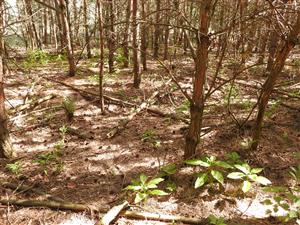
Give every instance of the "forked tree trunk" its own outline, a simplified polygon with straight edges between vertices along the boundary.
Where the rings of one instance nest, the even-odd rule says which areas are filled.
[[[251,147],[252,152],[257,149],[261,135],[262,126],[264,114],[271,94],[274,88],[277,79],[284,66],[286,60],[290,52],[299,41],[297,38],[300,32],[300,11],[298,11],[297,16],[297,21],[293,26],[291,31],[286,40],[281,50],[277,53],[274,64],[272,66],[268,77],[264,84],[259,97],[258,106],[258,112],[256,121],[253,132],[252,139],[253,141]]]
[[[208,61],[208,54],[209,42],[208,31],[210,24],[210,20],[212,0],[203,0],[200,7],[200,21],[199,32],[200,42],[197,49],[196,68],[194,79],[193,90],[193,94],[192,101],[190,107],[190,111],[191,119],[188,132],[186,136],[186,141],[184,154],[184,158],[186,159],[191,157],[195,154],[196,148],[200,140],[200,134],[202,125],[202,121],[204,105],[204,86],[206,77],[206,73]]]
[[[0,158],[10,158],[15,156],[15,154],[12,147],[7,126],[7,120],[8,120],[5,109],[5,104],[4,85],[4,78],[3,80],[4,74],[3,62],[4,50],[4,42],[3,38],[4,30],[3,20],[4,14],[4,6],[3,1],[0,1],[0,12],[2,12],[0,15]]]
[[[140,50],[139,39],[139,25],[137,21],[138,13],[138,0],[132,0],[132,18],[133,24],[132,29],[133,41],[132,46],[133,44],[133,64],[134,82],[134,86],[135,88],[139,88],[141,82],[140,65],[139,48]]]
[[[104,43],[103,24],[102,8],[102,4],[101,0],[97,0],[98,8],[99,33],[99,48],[100,52],[99,61],[99,90],[100,106],[101,112],[103,115],[104,111],[104,107],[103,88],[103,78],[104,60]]]
[[[66,49],[69,67],[69,71],[68,75],[71,76],[75,76],[76,71],[76,67],[73,52],[72,39],[70,31],[69,22],[67,13],[67,9],[66,0],[59,0],[60,6],[60,13],[62,26],[63,30],[63,34],[64,42],[66,45]]]

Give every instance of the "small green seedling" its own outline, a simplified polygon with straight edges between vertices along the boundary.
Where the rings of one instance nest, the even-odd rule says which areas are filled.
[[[227,225],[225,222],[224,218],[220,217],[217,217],[213,215],[210,215],[208,218],[210,224],[217,225]]]
[[[141,140],[144,141],[151,141],[155,139],[156,135],[156,131],[152,129],[149,129],[145,131],[142,135],[142,136]]]
[[[16,163],[6,164],[6,169],[10,171],[12,173],[16,175],[17,175],[19,174],[21,170],[21,166],[22,166],[20,162],[14,162]]]
[[[161,168],[159,173],[158,173],[157,177],[160,177],[165,179],[165,188],[170,192],[176,191],[177,187],[176,183],[172,180],[171,176],[177,172],[177,168],[176,164],[172,163]]]
[[[139,180],[132,180],[131,185],[130,185],[125,188],[125,190],[132,191],[137,195],[135,195],[135,199],[134,201],[136,204],[141,202],[145,200],[150,196],[162,196],[167,195],[169,194],[164,191],[157,188],[159,187],[157,185],[163,181],[165,180],[163,178],[159,178],[149,179],[149,177],[144,174],[141,174],[139,178]]]
[[[217,160],[215,156],[207,156],[202,159],[198,159],[186,160],[185,163],[189,165],[205,167],[207,171],[201,172],[196,174],[197,178],[194,187],[197,188],[201,187],[205,184],[208,183],[212,183],[213,180],[215,180],[219,183],[223,185],[224,183],[223,171],[221,170],[226,169],[233,168],[231,165],[224,161],[218,160]]]
[[[241,188],[244,193],[248,192],[251,188],[252,184],[252,182],[256,182],[263,185],[268,185],[272,182],[265,177],[256,175],[261,172],[262,172],[263,168],[253,168],[253,169],[246,163],[242,163],[244,164],[238,164],[234,165],[234,167],[241,171],[239,172],[233,172],[229,174],[228,175],[227,177],[231,179],[242,179],[243,181],[242,186]]]

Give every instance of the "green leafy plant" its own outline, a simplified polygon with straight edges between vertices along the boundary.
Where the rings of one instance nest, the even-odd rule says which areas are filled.
[[[220,217],[217,217],[213,215],[210,215],[208,218],[210,224],[217,225],[227,225],[225,222],[224,218]]]
[[[225,161],[217,160],[215,156],[207,156],[201,159],[196,159],[186,160],[185,163],[189,165],[196,166],[200,166],[206,168],[205,172],[201,172],[196,174],[197,178],[195,182],[194,187],[197,188],[201,187],[205,184],[208,183],[212,183],[214,180],[223,185],[224,184],[224,180],[223,171],[225,169],[233,168],[232,166]]]
[[[153,141],[156,137],[156,131],[152,129],[149,129],[145,131],[142,135],[141,140],[144,141]]]
[[[40,65],[46,65],[48,63],[49,59],[50,58],[48,53],[42,50],[38,49],[33,51],[28,52],[27,57],[24,63],[23,64],[25,68],[28,68]]]
[[[248,192],[251,188],[252,184],[252,182],[255,182],[264,185],[268,185],[272,182],[265,177],[256,175],[259,174],[261,171],[262,173],[263,168],[252,168],[246,163],[242,163],[244,164],[237,164],[233,166],[238,169],[241,172],[233,172],[228,174],[227,177],[231,179],[241,179],[243,180],[241,189],[244,193]]]
[[[184,114],[188,113],[188,112],[190,108],[190,102],[188,100],[184,101],[179,107],[177,107],[175,111],[180,114]]]
[[[52,167],[53,164],[59,165],[61,168],[60,164],[62,164],[59,159],[61,155],[61,153],[57,151],[52,151],[48,153],[44,153],[36,155],[36,159],[32,162],[39,164],[43,169],[44,174],[48,175],[48,170],[51,169],[57,170],[56,169],[56,167]]]
[[[16,175],[18,175],[20,173],[21,169],[22,166],[20,162],[14,162],[16,163],[6,164],[6,169],[10,171],[12,173]]]
[[[177,188],[177,187],[176,183],[172,180],[171,176],[177,172],[177,168],[176,164],[172,163],[162,167],[159,172],[157,176],[165,179],[165,186],[166,190],[170,191],[171,192],[175,191]]]
[[[168,193],[162,190],[158,189],[158,187],[157,185],[163,181],[165,180],[162,178],[157,178],[149,179],[149,177],[144,174],[142,174],[139,176],[139,180],[132,180],[131,185],[127,186],[125,189],[125,190],[132,191],[135,193],[135,199],[134,201],[136,204],[141,202],[145,200],[150,196],[161,196],[168,195]]]
[[[227,159],[226,161],[231,165],[240,164],[242,163],[241,158],[239,154],[237,152],[233,151],[234,152],[230,152],[226,155]]]

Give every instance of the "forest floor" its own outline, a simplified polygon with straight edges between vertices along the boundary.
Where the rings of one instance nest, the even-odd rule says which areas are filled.
[[[161,167],[170,163],[182,164],[184,140],[187,124],[178,118],[188,118],[188,105],[183,95],[174,84],[164,85],[169,78],[163,67],[155,61],[149,61],[148,70],[143,72],[140,90],[132,87],[132,70],[119,68],[112,74],[105,74],[104,83],[104,91],[105,95],[138,105],[156,90],[161,91],[151,108],[176,115],[178,119],[160,116],[152,112],[142,111],[129,122],[125,129],[112,138],[107,138],[107,134],[117,125],[120,120],[130,113],[133,108],[121,104],[105,103],[106,114],[102,116],[96,96],[85,92],[98,93],[97,76],[97,59],[84,59],[79,62],[77,76],[67,77],[67,62],[54,56],[47,63],[28,65],[24,59],[17,59],[9,63],[11,70],[5,81],[8,113],[10,118],[9,125],[13,145],[18,155],[18,160],[10,161],[0,160],[0,180],[19,185],[28,185],[67,201],[110,208],[121,203],[126,199],[132,199],[133,194],[124,192],[125,187],[142,173],[153,176],[159,172]],[[218,217],[224,217],[227,224],[259,224],[281,224],[275,217],[266,215],[266,206],[260,202],[269,196],[256,185],[245,195],[238,194],[236,183],[228,182],[221,191],[206,187],[194,189],[194,168],[184,167],[171,176],[177,187],[176,191],[167,196],[150,198],[140,206],[144,211],[200,218],[205,218],[212,214]],[[274,94],[265,119],[260,148],[249,157],[244,158],[252,167],[264,167],[263,176],[268,178],[276,185],[290,182],[289,167],[298,165],[299,161],[295,156],[300,150],[300,83],[299,67],[292,66],[285,68],[277,87],[279,91]],[[214,92],[207,102],[204,114],[202,141],[198,149],[198,155],[213,155],[223,160],[228,153],[235,151],[246,157],[243,150],[251,133],[255,112],[241,129],[236,122],[241,124],[255,103],[260,86],[265,79],[262,67],[258,66],[245,70],[236,77],[235,85],[231,87],[231,82]],[[0,224],[69,224],[64,221],[75,216],[96,221],[96,217],[88,212],[78,213],[41,208],[8,206],[2,205],[0,209]],[[176,67],[172,70],[182,87],[190,94],[192,85],[193,62],[182,55],[171,63]],[[1,199],[39,199],[39,196],[30,192],[19,192],[0,186]],[[222,79],[217,80],[218,85],[234,76],[236,67],[228,61],[220,72]],[[156,221],[119,218],[116,224],[164,224]],[[76,105],[74,115],[70,120],[61,104],[67,98]],[[51,95],[49,100],[39,103],[34,102]],[[71,127],[72,130],[63,135],[64,126]],[[28,109],[21,109],[24,102],[31,103]],[[209,67],[209,75],[213,74],[214,68]],[[256,63],[250,60],[246,66]],[[69,86],[82,90],[80,93]],[[233,95],[228,98],[229,89]],[[77,221],[72,224],[81,224]]]

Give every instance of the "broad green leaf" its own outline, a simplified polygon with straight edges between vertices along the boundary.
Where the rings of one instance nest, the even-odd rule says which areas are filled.
[[[288,213],[289,218],[298,218],[298,212],[294,210],[290,210]]]
[[[224,178],[221,172],[216,170],[211,170],[211,174],[215,180],[216,180],[223,185],[224,183]]]
[[[197,188],[198,188],[204,185],[207,180],[208,176],[207,173],[201,173],[203,174],[199,174],[195,182],[195,183],[194,187]]]
[[[254,174],[260,173],[263,169],[264,168],[253,168],[252,170],[251,168],[251,173]]]
[[[262,203],[262,204],[267,205],[272,205],[273,204],[271,200],[269,199],[265,199]]]
[[[242,186],[242,190],[244,193],[248,192],[251,188],[251,182],[247,181],[243,181]]]
[[[288,211],[290,208],[289,204],[285,203],[281,203],[283,204],[280,204],[280,207],[284,209],[286,211]]]
[[[255,181],[263,185],[270,185],[271,183],[272,182],[268,179],[262,176],[258,176]]]
[[[161,171],[163,171],[169,175],[175,174],[177,169],[176,164],[172,163],[172,164],[167,165],[163,167],[162,167]]]
[[[131,185],[130,185],[126,187],[125,190],[129,190],[136,191],[141,190],[141,186]]]
[[[147,180],[148,178],[149,177],[144,174],[141,174],[140,176],[140,180],[142,184],[146,184],[145,183]]]
[[[228,168],[233,168],[231,165],[226,162],[222,161],[216,161],[215,164],[216,165],[223,168],[230,169]]]
[[[167,189],[170,193],[171,192],[175,191],[177,187],[176,183],[171,180],[168,180],[166,183],[166,191]]]
[[[146,185],[148,189],[151,188],[155,188],[158,186],[156,185],[163,181],[165,180],[162,178],[155,178],[151,180],[146,184],[148,185]]]
[[[259,176],[255,174],[251,174],[247,176],[249,177],[247,178],[249,178],[253,181],[257,182],[258,177]]]
[[[153,190],[152,190],[148,192],[150,195],[154,195],[159,196],[169,195],[167,192],[157,189]]]
[[[142,201],[148,197],[148,194],[144,193],[137,193],[135,198],[134,203],[136,204]]]
[[[196,159],[192,159],[190,160],[186,160],[185,163],[189,165],[198,166],[209,167],[210,165],[210,164],[202,160]]]
[[[233,173],[229,173],[227,176],[228,178],[233,179],[240,179],[246,176],[244,173],[238,172],[231,172]]]
[[[246,174],[249,174],[251,169],[249,165],[246,163],[242,163],[244,164],[238,164],[234,165],[235,167],[241,171]]]

